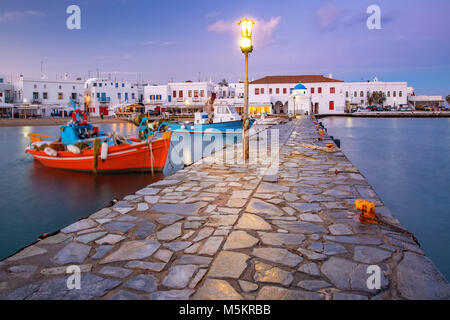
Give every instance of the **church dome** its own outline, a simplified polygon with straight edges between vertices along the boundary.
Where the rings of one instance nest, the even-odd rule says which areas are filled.
[[[306,87],[302,84],[297,84],[294,88],[294,90],[306,90]]]

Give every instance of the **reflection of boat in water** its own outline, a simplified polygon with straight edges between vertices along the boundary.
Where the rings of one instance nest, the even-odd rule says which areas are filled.
[[[42,138],[57,138],[35,134],[29,134],[31,143],[25,150],[46,167],[69,170],[100,173],[158,171],[162,171],[165,165],[170,143],[170,132],[165,132],[161,135],[157,132],[146,132],[145,140],[134,138],[125,138],[115,134],[107,136],[91,125],[83,112],[77,110],[73,115],[73,120],[67,125],[61,127],[61,136],[58,140],[51,142],[42,141]]]
[[[236,132],[238,131],[242,131],[243,123],[242,119],[234,107],[224,105],[214,107],[214,112],[212,120],[206,112],[196,112],[194,122],[190,122],[178,124],[170,124],[170,130],[174,131],[193,132],[198,132],[213,131],[226,133],[228,131]],[[249,130],[255,121],[254,119],[249,119]]]

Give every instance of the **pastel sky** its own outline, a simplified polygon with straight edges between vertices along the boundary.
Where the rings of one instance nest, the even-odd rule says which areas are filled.
[[[300,0],[255,1],[239,0],[216,1],[206,0],[173,1],[161,0],[38,0],[1,0],[0,5],[0,74],[12,75],[15,81],[19,74],[34,77],[40,77],[41,61],[44,61],[44,72],[50,80],[67,72],[72,76],[95,76],[98,72],[103,76],[136,81],[140,79],[153,83],[166,83],[171,80],[177,81],[205,79],[236,81],[243,78],[243,56],[238,47],[239,30],[237,22],[240,18],[249,17],[256,19],[254,34],[254,50],[250,58],[250,79],[267,75],[332,74],[335,78],[347,81],[369,80],[376,76],[382,81],[406,81],[415,88],[418,94],[450,95],[450,29],[448,19],[450,1],[446,0],[323,0],[306,1]],[[75,3],[81,7],[81,30],[67,30],[66,25],[66,7]],[[375,3],[381,8],[382,30],[370,30],[366,27],[367,7]]]

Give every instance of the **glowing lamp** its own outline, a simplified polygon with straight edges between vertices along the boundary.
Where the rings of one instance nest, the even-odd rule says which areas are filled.
[[[238,22],[238,23],[241,29],[241,35],[242,37],[240,43],[240,47],[243,53],[253,52],[252,51],[253,49],[251,36],[252,38],[253,27],[255,23],[253,20],[247,19],[245,19]]]

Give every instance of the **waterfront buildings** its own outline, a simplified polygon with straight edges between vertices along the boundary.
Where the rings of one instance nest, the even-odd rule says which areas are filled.
[[[140,112],[152,110],[169,111],[176,113],[192,113],[203,108],[208,101],[215,100],[215,105],[233,105],[238,112],[243,112],[244,82],[215,84],[211,81],[198,82],[188,81],[154,85],[149,84],[139,85],[124,81],[118,81],[107,78],[92,78],[84,81],[80,78],[70,81],[66,75],[64,79],[50,80],[45,78],[37,79],[21,77],[15,84],[6,83],[6,77],[0,75],[0,109],[2,116],[13,115],[12,109],[17,116],[36,116],[47,117],[53,115],[67,115],[71,110],[71,99],[81,106],[84,111],[92,116],[113,115],[122,112]],[[277,114],[298,114],[301,109],[303,113],[328,114],[342,114],[358,107],[367,107],[372,104],[379,105],[368,98],[375,92],[382,92],[386,100],[381,105],[397,108],[404,106],[437,106],[445,104],[441,96],[416,96],[413,88],[406,82],[385,82],[375,78],[371,81],[345,82],[334,78],[330,75],[268,76],[252,81],[249,86],[249,111],[253,116],[264,113]],[[294,88],[301,84],[297,92]]]
[[[307,93],[311,99],[311,107],[308,111],[317,114],[339,114],[350,111],[351,107],[355,107],[360,106],[365,107],[369,106],[369,96],[375,91],[384,93],[386,100],[383,104],[398,107],[408,105],[408,98],[413,92],[413,88],[407,86],[407,82],[385,82],[379,81],[376,77],[373,81],[361,82],[345,82],[341,80],[334,79],[331,74],[327,76],[319,75],[279,76],[268,76],[254,81],[250,83],[250,91],[249,96],[251,108],[254,107],[257,114],[268,107],[271,107],[271,112],[277,114],[287,113],[290,108],[294,109],[294,106],[289,107],[289,100],[293,101],[293,92],[296,85],[300,83],[306,88]]]
[[[2,75],[0,75],[0,116],[1,118],[6,117],[11,117],[13,108],[13,100],[14,88],[12,84],[8,83],[7,78],[6,76]]]
[[[79,78],[75,80],[69,80],[67,76],[62,80],[51,80],[44,78],[41,79],[20,77],[19,81],[14,83],[14,95],[15,113],[19,116],[47,117],[55,114],[66,115],[70,112],[71,99],[77,104],[84,105],[84,82]]]
[[[144,86],[144,103],[147,109],[160,110],[168,110],[174,112],[179,112],[188,113],[202,108],[206,103],[210,99],[215,95],[213,81],[205,82],[193,82],[189,80],[184,82],[171,82],[166,85],[148,85]]]
[[[142,102],[141,88],[138,86],[126,81],[117,81],[105,78],[91,78],[86,81],[84,85],[85,109],[86,112],[93,116],[107,116],[113,113],[128,111],[129,106]],[[134,106],[132,111],[144,111],[144,107]]]

